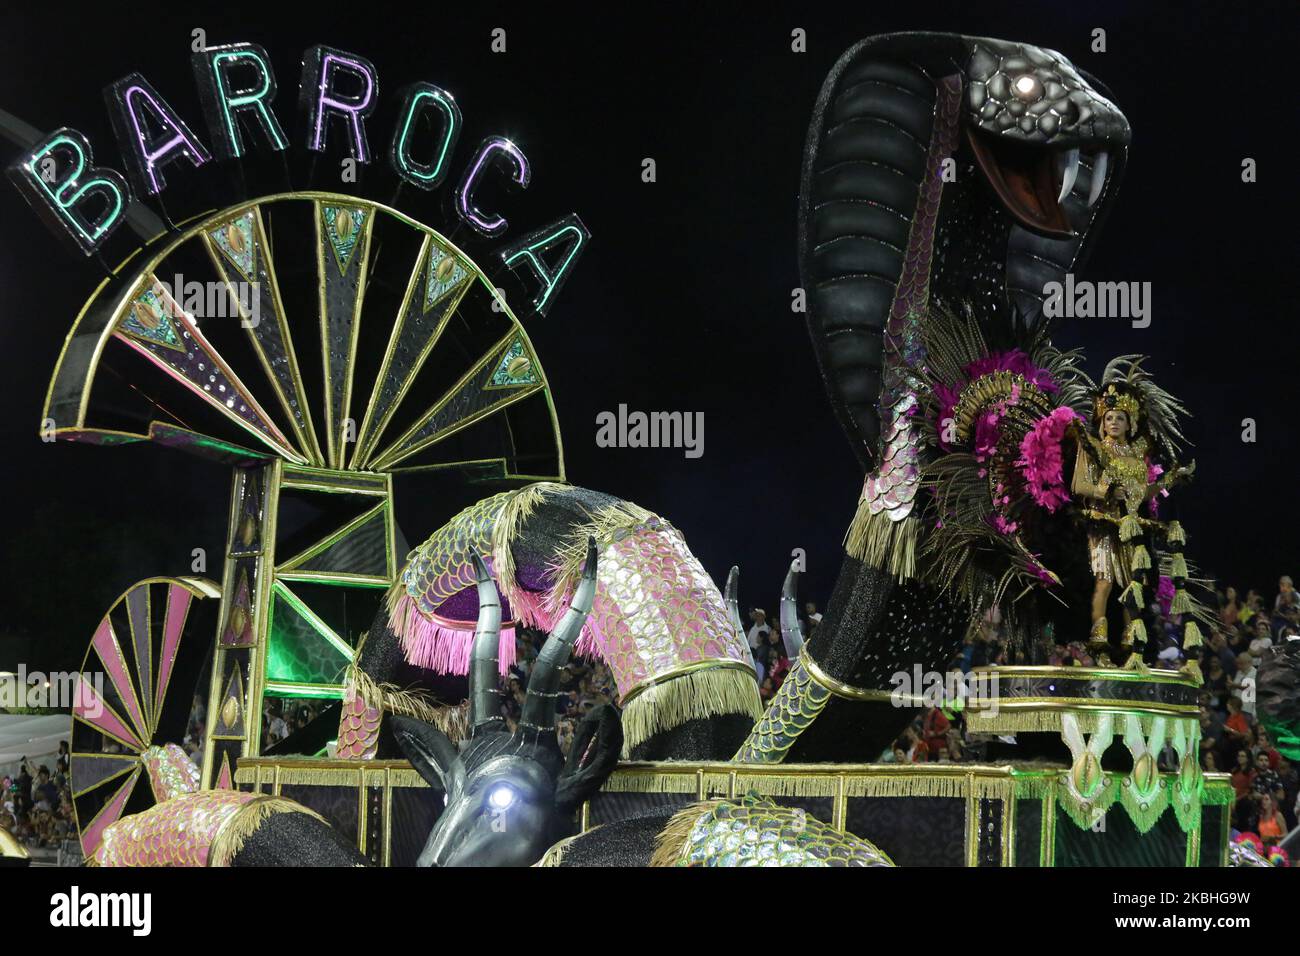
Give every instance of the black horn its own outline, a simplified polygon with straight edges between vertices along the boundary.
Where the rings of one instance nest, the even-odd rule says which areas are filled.
[[[476,552],[472,556],[476,571],[479,605],[478,619],[469,662],[469,717],[472,737],[501,728],[503,719],[500,713],[499,652],[501,609],[498,592],[484,561]]]
[[[738,598],[738,586],[739,570],[738,566],[732,566],[729,572],[724,591],[724,598],[727,605],[732,623],[749,653],[751,665],[754,669],[756,679],[758,675],[757,665],[753,654],[753,650],[749,645],[747,634],[740,614]]]
[[[522,708],[519,726],[521,731],[535,732],[539,735],[555,727],[555,699],[557,695],[561,670],[567,662],[593,604],[596,588],[597,557],[594,537],[589,537],[586,562],[581,579],[576,589],[570,606],[547,640],[538,656],[529,679],[526,698]]]
[[[783,585],[779,612],[782,633],[790,659],[797,658],[804,644],[804,635],[799,622],[797,601],[798,561],[792,561]]]

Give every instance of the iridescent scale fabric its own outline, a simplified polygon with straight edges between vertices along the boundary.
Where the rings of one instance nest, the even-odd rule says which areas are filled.
[[[777,693],[732,761],[746,763],[780,763],[799,736],[813,721],[824,708],[831,692],[813,679],[802,660],[798,660],[791,668]]]
[[[401,577],[407,593],[423,616],[432,616],[442,603],[457,593],[476,585],[471,555],[474,551],[490,561],[492,534],[496,521],[512,492],[503,492],[478,502],[461,512],[410,553]],[[473,628],[473,617],[468,625]]]
[[[249,803],[264,798],[256,794],[226,790],[201,790],[175,797],[142,812],[124,818],[106,828],[95,858],[99,866],[160,867],[204,867],[208,865],[211,848],[223,828]]]
[[[883,423],[877,466],[864,483],[862,497],[873,515],[885,512],[892,521],[900,521],[910,514],[920,482],[920,433],[911,420],[917,412],[920,383],[908,370],[922,366],[925,354],[919,320],[930,298],[930,275],[935,232],[943,186],[942,161],[953,154],[956,144],[961,82],[951,77],[939,83],[936,116],[927,159],[926,177],[922,182],[905,257],[885,333],[885,366],[879,406]]]
[[[598,561],[598,588],[580,650],[588,649],[593,642],[611,671],[621,699],[654,680],[693,664],[719,660],[751,666],[749,654],[742,637],[734,628],[721,595],[679,533],[666,523],[655,519],[641,526],[615,531],[613,540],[601,551]]]
[[[360,693],[353,691],[343,699],[338,735],[336,754],[339,759],[373,759],[377,754],[380,728],[383,712],[380,705],[369,702]]]
[[[156,746],[147,748],[141,756],[150,780],[155,799],[160,802],[185,794],[200,790],[200,773],[198,768],[179,746],[173,743],[168,743],[160,747]]]
[[[712,867],[894,867],[889,857],[869,842],[853,835],[836,830],[797,808],[786,807],[751,792],[737,801],[724,801],[710,807],[693,825],[676,866]]]

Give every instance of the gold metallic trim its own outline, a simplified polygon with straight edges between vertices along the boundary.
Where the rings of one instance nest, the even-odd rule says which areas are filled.
[[[284,601],[317,632],[317,634],[342,655],[349,664],[355,659],[355,650],[311,609],[306,602],[289,588],[283,575],[277,575],[271,592]],[[267,606],[268,617],[273,613],[273,606]]]
[[[847,806],[847,793],[846,778],[844,774],[838,774],[835,779],[835,792],[833,798],[831,827],[841,833],[846,832]]]
[[[825,673],[811,657],[805,644],[800,650],[799,658],[804,667],[815,682],[836,696],[847,699],[876,702],[889,702],[895,698],[893,691],[879,690],[871,690],[844,683]],[[915,706],[921,706],[922,695],[899,695],[897,699],[902,699]]]
[[[306,202],[314,204],[318,201],[370,209],[372,220],[383,214],[433,239],[461,262],[473,278],[489,290],[496,288],[480,267],[466,253],[435,230],[392,207],[355,196],[319,190],[304,190],[295,192],[273,193],[191,217],[178,224],[181,230],[172,236],[162,233],[129,252],[112,271],[113,275],[102,280],[83,304],[66,335],[47,388],[42,409],[42,420],[49,418],[54,391],[82,323],[95,308],[102,294],[115,277],[121,276],[129,268],[139,274],[153,271],[179,248],[207,230],[255,209],[260,217],[262,207],[281,202]],[[89,360],[79,378],[79,395],[75,422],[56,427],[56,433],[70,431],[110,431],[86,427],[86,415],[93,384],[106,344],[113,336],[114,322],[110,322],[99,333]],[[559,475],[558,480],[565,480],[563,444],[553,398],[544,367],[539,363],[535,368],[541,380],[550,418]],[[533,355],[537,354],[523,325],[506,302],[500,301],[500,311],[522,338]],[[116,318],[133,298],[136,282],[122,289],[109,313]],[[143,441],[150,436],[124,431],[119,435]],[[503,477],[514,479],[522,476],[509,474]]]
[[[697,671],[711,669],[737,669],[745,671],[756,677],[753,667],[746,663],[727,658],[712,658],[694,662],[657,674],[651,678],[633,685],[621,698],[620,706],[623,710],[638,696],[652,686],[664,684],[672,680]]]
[[[1017,807],[1016,788],[1013,780],[1009,785],[1007,794],[1003,798],[1003,810],[1001,847],[1002,851],[1001,866],[1006,867],[1014,867],[1016,863],[1015,854],[1016,841]]]
[[[127,765],[120,770],[95,782],[87,787],[71,792],[74,800],[120,777],[139,769],[141,765],[141,757],[134,754],[117,754],[70,752],[69,757],[70,776],[73,761],[83,758],[103,758],[127,761]]]
[[[83,850],[83,854],[87,856],[84,840],[86,831],[94,826],[104,814],[119,794],[125,791],[127,795],[122,805],[123,811],[129,802],[135,786],[138,782],[143,771],[143,764],[136,766],[130,777],[114,790],[83,828],[78,820],[78,840]]]
[[[1040,836],[1040,867],[1049,868],[1054,867],[1054,855],[1056,811],[1056,792],[1053,786],[1044,793],[1042,808],[1042,818]]]
[[[330,252],[340,270],[340,278],[345,278],[347,273],[338,260],[338,251],[325,229],[325,210],[327,205],[343,210],[359,209],[369,204],[338,201],[328,202],[314,200],[313,207],[317,252],[318,312],[323,373],[322,386],[325,396],[324,408],[326,423],[326,460],[330,467],[343,470],[347,456],[346,441],[344,437],[345,423],[350,419],[350,406],[363,306],[368,287],[371,239],[377,215],[374,209],[365,208],[365,218],[349,256],[348,269],[356,262],[356,293],[350,304],[349,338],[342,376],[342,395],[337,397],[341,421],[334,421],[335,399],[331,371],[328,297],[326,275],[330,267]]]
[[[276,394],[291,430],[299,443],[297,450],[311,463],[324,463],[316,435],[305,384],[300,373],[293,339],[288,326],[270,247],[265,231],[260,208],[253,207],[251,219],[254,236],[252,255],[253,275],[249,276],[217,246],[211,237],[213,229],[232,223],[248,213],[242,212],[201,230],[197,234],[218,275],[225,285],[271,388]],[[264,266],[270,287],[270,295],[276,312],[275,319],[285,350],[289,374],[305,427],[300,427],[292,409],[290,397],[285,393],[273,371],[260,341],[246,322],[250,315],[229,276],[232,270],[252,285],[258,284],[257,267],[259,258]]]
[[[1113,712],[1119,714],[1135,713],[1160,715],[1197,716],[1199,712],[1197,705],[1164,704],[1157,702],[1120,701],[1111,699],[1026,697],[999,700],[987,708],[971,703],[967,705],[968,714],[979,720],[994,720],[1002,711],[1040,712],[1063,711]]]
[[[1024,678],[1028,679],[1051,678],[1080,681],[1129,681],[1143,683],[1175,683],[1199,689],[1197,682],[1183,672],[1163,669],[1151,669],[1145,672],[1108,668],[1065,667],[1042,665],[995,665],[973,668],[969,673],[982,676],[996,677],[999,681],[1009,678]]]
[[[965,798],[965,858],[967,867],[979,867],[979,851],[980,828],[979,805],[978,799],[973,791],[967,791]]]
[[[298,480],[285,480],[282,484],[282,488],[298,491],[307,491],[332,494],[365,496],[377,498],[384,497],[386,493],[382,487],[353,487],[345,485],[333,485],[300,479]],[[349,472],[339,472],[339,474],[354,474]]]
[[[385,867],[391,867],[392,812],[392,773],[391,768],[385,767],[383,777],[384,799],[383,797],[382,852],[381,865]]]
[[[327,584],[382,589],[389,587],[394,582],[388,577],[341,572],[291,571],[277,573],[276,578],[283,581]]]
[[[433,433],[408,446],[407,442],[417,434],[429,419],[451,402],[472,379],[502,354],[515,338],[523,336],[522,328],[512,328],[495,343],[433,404],[419,414],[408,429],[376,455],[367,455],[367,467],[375,470],[386,471],[396,464],[506,408],[546,388],[545,379],[505,391],[498,400],[454,423],[442,431]],[[532,351],[531,343],[524,337],[527,348]]]
[[[386,498],[349,521],[335,531],[279,564],[276,569],[278,575],[298,569],[299,565],[325,552],[377,516],[382,514],[388,503]],[[352,572],[324,572],[319,569],[312,569],[317,573],[348,574]]]

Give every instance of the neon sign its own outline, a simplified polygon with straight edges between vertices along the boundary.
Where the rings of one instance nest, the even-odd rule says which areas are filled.
[[[114,133],[129,176],[92,164],[91,144],[81,132],[65,127],[51,133],[8,168],[9,175],[44,221],[57,233],[69,237],[86,256],[94,255],[122,222],[134,195],[157,198],[167,189],[166,171],[180,163],[199,169],[212,160],[239,161],[252,149],[285,150],[290,143],[272,106],[279,89],[265,48],[249,42],[209,47],[192,54],[191,63],[212,151],[142,74],[132,72],[104,89]],[[305,121],[305,149],[324,153],[332,135],[343,137],[352,160],[366,164],[374,160],[366,125],[379,100],[379,79],[377,67],[363,56],[318,44],[304,52],[298,102]],[[464,120],[452,94],[431,83],[422,82],[406,87],[387,153],[388,164],[401,180],[422,190],[434,190],[448,180]],[[494,258],[514,273],[530,277],[538,288],[530,304],[544,316],[591,236],[576,214],[569,214],[511,244]],[[491,135],[476,147],[454,188],[452,205],[458,218],[479,236],[494,239],[505,235],[510,223],[500,211],[483,208],[474,197],[485,180],[502,178],[517,190],[529,187],[532,165],[520,147],[502,135]],[[427,115],[436,130],[431,149],[414,144],[413,129]]]

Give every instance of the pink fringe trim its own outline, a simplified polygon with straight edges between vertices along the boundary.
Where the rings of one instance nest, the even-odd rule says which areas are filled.
[[[469,659],[475,631],[473,626],[462,627],[444,619],[426,617],[418,608],[413,597],[403,594],[393,606],[389,616],[389,626],[400,638],[405,658],[410,664],[437,672],[462,675],[468,673]],[[510,608],[520,623],[550,632],[568,607],[568,596],[558,601],[551,595],[519,589],[508,596]],[[604,639],[597,629],[594,614],[589,617],[575,648],[575,654],[591,659],[603,660]],[[502,626],[499,649],[499,673],[504,676],[516,662],[516,627],[512,624]]]
[[[403,596],[396,604],[389,618],[389,625],[400,638],[405,658],[411,664],[441,673],[467,674],[469,658],[475,632],[473,627],[466,629],[453,627],[447,622],[430,619],[421,614],[410,596]],[[504,676],[516,661],[515,626],[508,625],[501,628],[498,654],[499,672]]]

